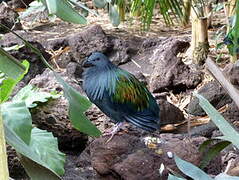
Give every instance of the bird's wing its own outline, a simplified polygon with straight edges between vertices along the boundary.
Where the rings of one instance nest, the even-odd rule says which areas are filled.
[[[159,121],[159,109],[157,104],[155,100],[144,84],[140,82],[132,75],[127,72],[122,70],[122,72],[118,74],[117,80],[115,86],[115,91],[113,95],[111,96],[111,100],[116,108],[118,110],[125,114],[125,116],[126,120],[134,124],[135,125],[147,130],[151,131],[156,130],[159,126],[158,127]]]
[[[142,111],[147,108],[149,107],[149,99],[151,95],[147,88],[132,75],[125,71],[121,71],[124,73],[120,73],[117,77],[117,79],[115,85],[115,89],[112,99],[113,102],[125,105],[132,106],[130,107],[136,111]]]

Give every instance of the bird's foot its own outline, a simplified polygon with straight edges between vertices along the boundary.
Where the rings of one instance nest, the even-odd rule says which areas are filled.
[[[107,132],[104,133],[103,136],[107,136],[110,135],[110,137],[106,142],[107,144],[110,140],[111,141],[115,134],[117,134],[121,127],[124,123],[122,122],[118,123],[112,128],[114,129],[111,129]]]

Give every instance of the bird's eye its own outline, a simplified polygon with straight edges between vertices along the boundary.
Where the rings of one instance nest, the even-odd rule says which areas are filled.
[[[99,61],[100,59],[101,58],[96,58],[95,61]]]

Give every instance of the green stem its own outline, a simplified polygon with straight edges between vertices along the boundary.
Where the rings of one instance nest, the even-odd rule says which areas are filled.
[[[9,178],[9,176],[7,160],[6,145],[4,132],[3,121],[1,114],[1,105],[0,107],[0,173],[1,179],[6,180],[10,179]]]

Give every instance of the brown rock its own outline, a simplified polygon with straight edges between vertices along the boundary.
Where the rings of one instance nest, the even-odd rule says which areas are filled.
[[[72,36],[67,37],[69,45],[71,48],[72,53],[74,58],[79,62],[79,60],[88,56],[93,52],[98,51],[102,52],[106,52],[107,48],[110,46],[109,43],[108,39],[105,33],[101,27],[102,26],[96,25],[95,25],[88,28],[84,31],[80,32],[76,34],[70,35]]]
[[[229,168],[227,174],[233,176],[239,176],[239,158],[237,153],[237,157],[235,159],[231,159],[231,163]]]
[[[226,66],[223,71],[224,71],[229,78],[230,82],[238,89],[239,89],[239,61],[235,62],[237,63],[230,63],[227,65]]]
[[[161,125],[172,124],[183,122],[185,120],[183,112],[178,108],[174,105],[170,103],[163,99],[159,99],[158,102],[160,109],[160,123]]]
[[[232,101],[230,97],[227,93],[217,81],[210,81],[199,89],[198,92],[198,93],[204,97],[217,109],[218,109],[227,104],[232,102]],[[193,97],[189,104],[188,103],[187,112],[190,114],[199,116],[206,115],[206,114],[199,104],[199,102],[198,98],[194,97]]]
[[[140,44],[135,45],[135,38],[133,37],[126,40],[122,38],[117,37],[113,35],[107,35],[104,31],[101,26],[97,25],[93,25],[79,32],[70,34],[63,37],[55,38],[46,42],[42,42],[44,46],[48,49],[59,50],[60,48],[65,49],[63,48],[69,47],[69,51],[64,52],[59,56],[57,61],[59,66],[64,69],[70,62],[76,62],[81,64],[84,59],[92,53],[96,51],[101,52],[107,55],[110,59],[112,61],[116,64],[123,64],[129,61],[132,56],[139,50]]]
[[[8,2],[8,5],[12,7],[13,9],[18,8],[27,8],[27,6],[34,0],[19,0],[21,1],[17,0],[12,0]]]
[[[195,88],[202,80],[201,73],[197,71],[194,71],[188,66],[182,62],[181,58],[177,57],[179,52],[184,52],[189,46],[189,42],[179,40],[171,37],[171,41],[167,40],[167,43],[165,42],[161,44],[155,49],[151,59],[155,60],[155,66],[152,75],[150,79],[150,87],[151,91],[155,92],[159,92],[171,90],[175,92],[179,92],[183,91],[187,89]]]
[[[118,179],[137,180],[159,180],[159,169],[162,163],[163,163],[166,168],[163,173],[163,179],[166,179],[168,171],[167,167],[177,172],[179,172],[173,159],[167,154],[172,153],[176,153],[179,157],[198,166],[201,159],[201,155],[197,150],[198,145],[202,143],[206,138],[199,137],[188,140],[179,135],[169,134],[163,134],[159,135],[159,139],[151,139],[152,141],[146,146],[142,138],[137,131],[130,132],[130,134],[116,135],[109,143],[105,143],[109,137],[104,137],[94,140],[86,150],[82,154],[83,156],[79,158],[78,165],[81,169],[84,168],[89,170],[91,165],[93,167],[92,171],[95,179],[114,180]]]
[[[15,150],[12,146],[8,145],[7,146],[7,153],[8,165],[10,177],[16,179],[27,179],[28,176],[27,175],[23,167],[20,162],[19,157],[18,159],[17,154]]]
[[[222,114],[225,119],[229,122],[233,123],[238,129],[239,127],[238,121],[239,119],[239,110],[237,106],[233,101],[232,104],[231,102],[228,106],[228,109],[224,112]]]
[[[0,4],[0,23],[6,26],[11,29],[15,30],[20,29],[22,29],[20,22],[17,21],[18,16],[17,12],[16,12],[12,9],[6,6],[5,4],[1,3]],[[9,32],[5,29],[1,27],[0,28],[0,32],[2,33],[6,33]]]

